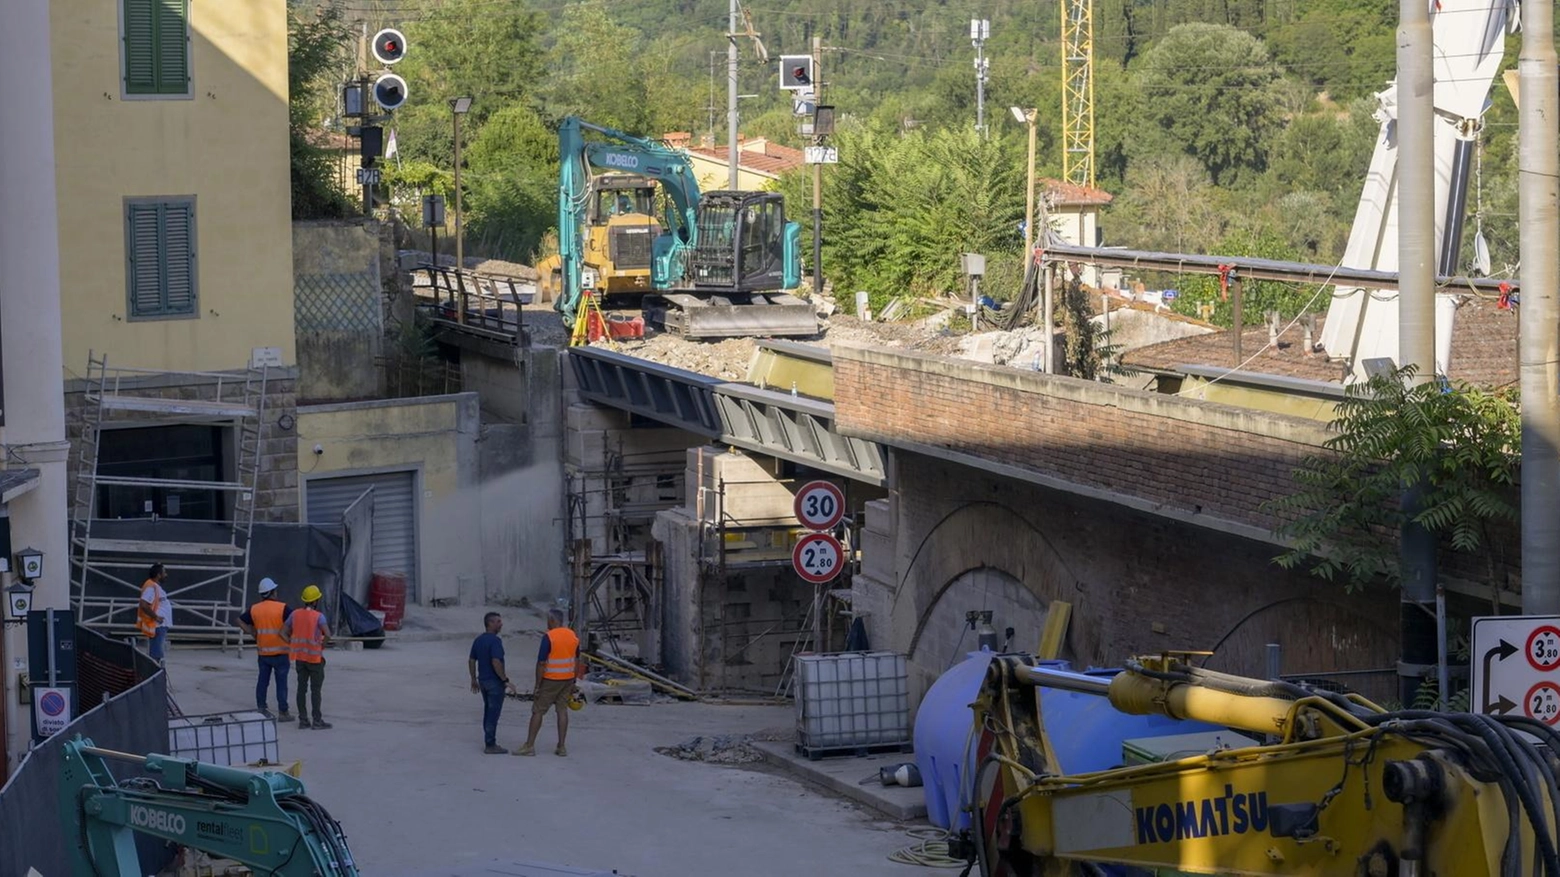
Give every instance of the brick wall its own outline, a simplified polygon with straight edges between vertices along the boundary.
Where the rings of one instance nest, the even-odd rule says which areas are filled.
[[[1254,537],[1272,528],[1277,521],[1259,509],[1265,500],[1289,491],[1291,470],[1327,438],[1323,423],[1062,377],[922,355],[840,346],[834,349],[836,424],[842,432],[931,453],[952,452],[1043,480],[1063,482],[1137,507],[1191,520],[1232,524]]]
[[[283,430],[280,422],[295,424],[297,415],[296,394],[296,369],[272,369],[268,372],[255,517],[256,523],[289,523],[299,521],[297,438],[295,425]],[[134,391],[122,390],[127,394],[167,399],[194,400],[215,400],[217,389],[215,380],[184,375],[149,376]],[[86,405],[80,380],[67,382],[65,397],[67,435],[72,444],[69,462],[71,502],[75,503],[77,478],[81,462],[81,432]],[[134,421],[140,425],[153,426],[185,422],[174,416],[139,415]],[[243,372],[235,372],[232,387],[224,382],[223,401],[236,401],[242,390]]]

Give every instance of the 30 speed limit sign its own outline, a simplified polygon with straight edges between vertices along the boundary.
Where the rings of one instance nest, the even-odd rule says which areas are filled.
[[[822,584],[836,577],[842,564],[843,552],[839,541],[829,534],[823,533],[811,533],[799,540],[793,550],[793,567],[799,576],[810,583]]]
[[[796,493],[793,510],[796,518],[807,529],[818,531],[829,530],[836,526],[843,517],[845,501],[842,491],[832,483],[820,479],[806,484]]]

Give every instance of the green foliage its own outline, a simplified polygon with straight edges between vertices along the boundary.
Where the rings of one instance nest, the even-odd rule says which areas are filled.
[[[1396,536],[1408,518],[1397,501],[1405,487],[1423,485],[1422,509],[1413,519],[1458,551],[1491,558],[1495,546],[1490,534],[1518,521],[1511,493],[1516,477],[1521,434],[1520,419],[1513,398],[1503,393],[1489,393],[1467,386],[1448,387],[1434,381],[1411,387],[1405,386],[1414,369],[1407,367],[1350,387],[1337,412],[1325,453],[1308,456],[1294,472],[1297,493],[1269,503],[1266,508],[1284,521],[1276,533],[1291,540],[1292,548],[1276,559],[1284,568],[1307,568],[1320,577],[1356,589],[1376,580],[1398,583]]]
[[[1316,287],[1265,281],[1242,281],[1243,319],[1248,326],[1258,324],[1268,311],[1277,311],[1286,322],[1304,312],[1310,304],[1313,311],[1326,300],[1318,296]],[[1176,279],[1180,294],[1173,304],[1173,311],[1189,316],[1199,316],[1198,306],[1207,302],[1214,306],[1210,322],[1222,326],[1231,326],[1233,321],[1233,292],[1226,296],[1221,290],[1218,276],[1186,275]],[[1215,251],[1223,255],[1256,257],[1281,260],[1296,260],[1300,254],[1276,233],[1268,231],[1235,230],[1218,242]]]
[[[557,223],[557,137],[532,109],[514,104],[495,113],[487,120],[466,152],[470,180],[465,196],[470,207],[470,239],[475,249],[517,262],[531,262],[543,235]]]
[[[1063,374],[1087,380],[1108,380],[1107,375],[1113,371],[1109,364],[1117,349],[1108,345],[1107,333],[1092,320],[1093,312],[1089,304],[1088,295],[1077,276],[1068,275],[1061,288],[1060,315],[1065,340]]]
[[[588,0],[571,4],[565,9],[555,42],[547,53],[546,67],[549,72],[539,97],[548,114],[555,118],[576,115],[595,123],[630,132],[646,132],[651,121],[646,82],[639,67],[638,33],[613,21],[606,5]]]
[[[334,3],[311,9],[290,1],[288,6],[289,68],[289,126],[292,217],[296,220],[340,218],[352,211],[353,206],[337,184],[337,168],[333,154],[311,142],[311,135],[317,130],[335,93],[334,81],[329,74],[338,73],[345,56],[344,45],[348,32],[340,6]]]
[[[1145,130],[1140,148],[1163,154],[1179,149],[1199,160],[1217,183],[1231,184],[1262,171],[1266,164],[1270,138],[1281,128],[1279,74],[1262,42],[1250,34],[1227,25],[1185,24],[1173,28],[1146,54],[1135,70],[1136,83],[1143,94]]]

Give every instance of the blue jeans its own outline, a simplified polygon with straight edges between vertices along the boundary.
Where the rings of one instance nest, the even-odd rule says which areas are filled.
[[[496,731],[500,715],[504,702],[504,686],[502,682],[495,680],[481,682],[481,690],[483,701],[483,725],[485,744],[489,746],[496,746]]]
[[[149,639],[148,646],[149,654],[152,659],[160,662],[165,659],[168,627],[158,625],[153,636]]]
[[[288,712],[288,678],[290,667],[290,657],[286,654],[270,656],[258,656],[259,673],[256,689],[256,698],[257,708],[263,711],[267,709],[266,700],[271,676],[275,674],[277,693],[278,712]]]

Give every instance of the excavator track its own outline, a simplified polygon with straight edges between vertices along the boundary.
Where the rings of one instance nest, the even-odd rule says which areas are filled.
[[[671,293],[645,298],[643,309],[647,322],[663,331],[690,339],[704,339],[738,337],[812,337],[819,333],[819,325],[813,305],[795,296],[778,293],[725,294],[708,296],[683,293]]]

